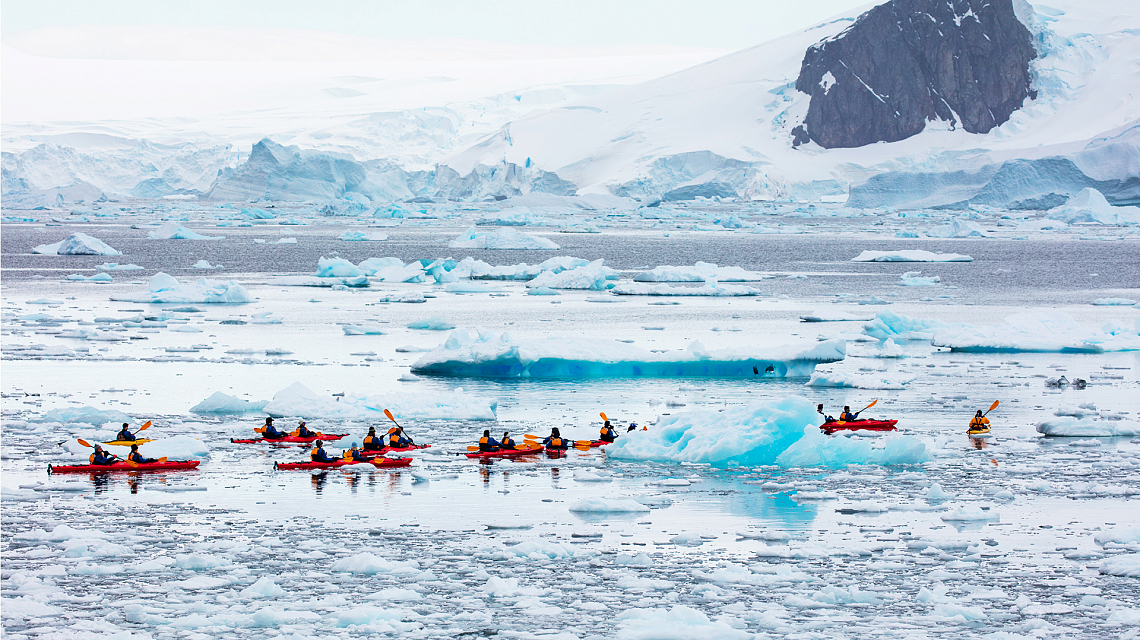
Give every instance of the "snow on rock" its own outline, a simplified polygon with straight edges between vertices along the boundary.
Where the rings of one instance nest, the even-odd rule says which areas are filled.
[[[640,273],[634,277],[634,282],[703,282],[709,280],[714,280],[720,282],[749,282],[772,278],[775,276],[745,270],[738,266],[722,267],[712,263],[698,262],[692,266],[660,266],[648,271]]]
[[[1036,426],[1036,431],[1046,436],[1061,437],[1097,437],[1130,436],[1140,435],[1140,422],[1128,420],[1121,420],[1061,417],[1040,422]]]
[[[873,316],[854,314],[845,311],[833,310],[817,310],[799,317],[802,322],[820,322],[869,321],[873,320]]]
[[[307,418],[330,418],[376,420],[386,420],[383,410],[388,409],[397,415],[411,419],[471,420],[495,420],[497,400],[469,395],[460,387],[450,392],[397,392],[367,396],[348,393],[338,399],[328,395],[318,395],[301,383],[296,383],[278,392],[263,410],[274,417],[299,416]]]
[[[956,218],[948,223],[934,227],[926,231],[926,235],[930,237],[947,238],[988,237],[986,233],[978,223],[973,221]]]
[[[175,221],[171,221],[165,223],[157,229],[149,232],[146,236],[151,239],[170,239],[193,240],[225,240],[224,236],[209,236],[203,235],[185,228]]]
[[[577,513],[640,513],[649,512],[650,508],[631,498],[622,498],[616,499],[599,497],[595,496],[578,500],[569,506],[569,511]]]
[[[1114,206],[1108,203],[1103,194],[1095,188],[1088,187],[1083,189],[1073,196],[1064,204],[1049,210],[1046,214],[1047,218],[1058,220],[1071,224],[1086,223],[1108,225],[1133,225],[1140,224],[1140,206]]]
[[[626,283],[618,285],[612,289],[612,293],[619,295],[670,296],[737,297],[762,295],[761,291],[749,286],[720,284],[715,281],[707,281],[704,285],[697,287],[674,286],[666,284]]]
[[[953,351],[976,352],[1037,352],[1092,353],[1140,350],[1140,318],[1136,319],[1130,328],[1108,321],[1098,329],[1085,328],[1064,312],[1052,311],[1047,313],[1040,312],[1016,314],[1006,317],[1003,323],[992,327],[979,327],[967,325],[940,328],[935,332],[931,344],[937,347],[948,347]]]
[[[973,262],[972,256],[951,253],[945,254],[934,253],[929,251],[919,250],[878,251],[865,250],[859,255],[851,260],[858,262]]]
[[[476,227],[471,227],[464,233],[452,240],[448,246],[455,249],[520,250],[556,250],[561,247],[548,239],[524,233],[509,227],[505,227],[494,230],[482,230]]]
[[[722,377],[764,375],[774,377],[807,377],[817,363],[840,361],[845,357],[846,343],[842,341],[824,341],[808,348],[790,346],[764,351],[743,347],[732,349],[708,350],[698,342],[693,342],[687,350],[655,353],[621,342],[591,338],[559,337],[516,339],[509,334],[483,329],[472,330],[458,329],[452,332],[444,344],[421,357],[412,367],[412,373],[456,376],[561,378],[566,377]]]
[[[608,289],[614,286],[613,280],[619,276],[618,272],[610,268],[604,266],[604,260],[600,259],[586,265],[559,271],[548,270],[541,273],[525,285],[529,288],[538,288],[588,290],[600,291]]]
[[[207,398],[190,408],[190,412],[201,414],[231,414],[260,413],[268,401],[249,401],[220,392],[216,392]]]
[[[1111,557],[1103,561],[1099,569],[1101,573],[1115,576],[1140,578],[1140,554],[1124,554]]]
[[[722,619],[712,619],[699,610],[683,605],[676,605],[670,609],[660,608],[634,608],[625,610],[614,618],[620,628],[615,637],[619,640],[749,640],[755,637],[752,633],[735,628]]]
[[[115,410],[104,410],[89,406],[61,409],[54,409],[47,412],[38,420],[42,422],[75,423],[84,423],[97,426],[110,423],[116,424],[127,423],[134,423],[134,418],[122,412]]]
[[[32,253],[48,255],[99,255],[116,256],[123,254],[100,240],[80,232],[76,232],[59,242],[52,244],[39,245],[32,249]]]
[[[150,278],[148,292],[114,295],[111,299],[115,301],[143,303],[197,303],[220,304],[243,304],[253,302],[253,296],[242,286],[232,281],[227,283],[203,278],[192,284],[181,284],[172,276],[160,272]]]
[[[927,456],[925,443],[913,437],[897,436],[867,440],[823,436],[818,428],[819,418],[811,401],[801,397],[790,397],[784,399],[759,401],[721,411],[715,408],[698,408],[662,417],[653,429],[626,433],[607,448],[607,457],[622,459],[707,463],[717,466],[748,466],[777,464],[785,467],[816,466],[840,466],[848,464],[910,464],[925,461]]]

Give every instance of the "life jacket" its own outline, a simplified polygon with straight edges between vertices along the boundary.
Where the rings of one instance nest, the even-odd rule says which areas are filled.
[[[975,416],[971,421],[969,425],[969,429],[974,430],[978,430],[986,428],[990,423],[987,418]]]
[[[479,447],[480,451],[491,452],[499,450],[501,445],[491,437],[485,436],[479,440]]]
[[[567,449],[569,446],[567,441],[560,437],[555,437],[551,436],[544,440],[544,443],[546,447],[554,449]]]
[[[266,425],[262,434],[264,439],[278,439],[286,437],[286,433],[279,431],[272,425]]]
[[[616,440],[617,436],[612,427],[602,427],[600,431],[600,440],[607,442],[613,442]]]
[[[104,451],[101,456],[97,453],[92,453],[89,457],[89,461],[91,464],[104,465],[111,465],[114,461],[114,457],[110,454]]]
[[[516,445],[515,441],[511,438],[506,438],[500,442],[500,446],[505,449],[515,449]]]
[[[370,460],[370,458],[364,455],[362,451],[358,450],[351,450],[351,460],[358,462],[365,462]]]
[[[392,433],[389,437],[389,446],[393,448],[403,448],[411,445],[410,440],[406,438],[401,434]]]
[[[364,450],[369,451],[376,451],[380,450],[384,447],[382,439],[380,437],[369,435],[364,438],[363,445]]]
[[[147,463],[152,461],[144,457],[140,453],[136,451],[129,454],[127,459],[132,462],[139,463]]]
[[[132,441],[137,438],[126,429],[124,429],[116,435],[116,440],[121,441]]]
[[[314,447],[310,455],[312,461],[317,462],[331,462],[335,460],[324,451],[323,448]]]
[[[317,433],[312,431],[304,426],[299,426],[295,433],[297,437],[306,438],[313,437],[317,435]]]
[[[847,422],[854,421],[858,420],[857,414],[853,414],[849,412],[843,412],[840,416],[839,421]]]

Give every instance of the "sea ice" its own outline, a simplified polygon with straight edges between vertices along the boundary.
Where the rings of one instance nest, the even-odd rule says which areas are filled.
[[[449,244],[449,248],[466,249],[477,249],[500,250],[510,249],[519,250],[556,250],[561,247],[548,239],[520,232],[510,227],[505,227],[494,230],[481,230],[476,227],[471,227],[464,233],[452,240]]]
[[[41,245],[32,249],[32,253],[50,255],[98,255],[117,256],[123,254],[98,239],[77,231],[58,243]]]
[[[874,338],[884,341],[890,338],[896,338],[904,340],[928,340],[932,339],[936,331],[942,329],[962,328],[971,326],[964,323],[949,323],[935,319],[925,319],[915,318],[889,311],[884,311],[877,314],[876,318],[863,326],[863,333]]]
[[[40,418],[40,422],[76,423],[84,423],[97,426],[110,423],[119,424],[124,422],[133,423],[135,419],[122,412],[114,410],[103,410],[89,406],[63,409],[54,409],[47,412]]]
[[[714,280],[699,287],[687,287],[664,284],[632,283],[626,283],[618,285],[612,289],[612,293],[620,295],[669,296],[691,296],[724,297],[753,296],[761,295],[761,291],[749,286],[720,284]]]
[[[205,269],[209,270],[216,269],[220,269],[224,267],[220,264],[212,265],[206,260],[198,260],[191,268],[198,269]]]
[[[1036,424],[1036,431],[1046,436],[1063,437],[1096,437],[1129,436],[1140,435],[1140,422],[1125,420],[1091,419],[1062,417],[1055,419],[1046,420]]]
[[[1064,204],[1048,211],[1046,217],[1071,224],[1080,223],[1090,223],[1108,225],[1129,225],[1140,224],[1140,207],[1134,206],[1114,206],[1109,204],[1101,192],[1094,188],[1089,187],[1083,189],[1071,198]]]
[[[1106,574],[1124,577],[1140,578],[1140,554],[1124,554],[1111,557],[1103,561],[1100,568],[1100,572]]]
[[[578,500],[569,506],[569,511],[579,513],[642,513],[649,512],[650,508],[630,498],[622,498],[616,499],[599,497],[595,496]]]
[[[388,235],[380,233],[371,233],[359,230],[349,230],[341,234],[338,239],[345,241],[383,241],[388,240]]]
[[[660,266],[648,271],[640,273],[634,277],[634,282],[703,282],[709,280],[714,280],[720,282],[749,282],[772,278],[775,276],[745,270],[739,266],[721,267],[715,264],[702,262],[698,262],[692,266]]]
[[[973,262],[972,256],[951,253],[947,254],[939,254],[923,250],[876,251],[864,250],[860,255],[852,259],[852,261],[863,262]]]
[[[1092,304],[1098,306],[1137,306],[1137,301],[1132,299],[1124,298],[1101,298],[1094,300]]]
[[[199,303],[222,304],[243,304],[253,302],[253,297],[244,287],[232,281],[227,283],[212,280],[200,279],[195,284],[181,284],[172,276],[161,272],[151,277],[149,284],[149,292],[113,295],[111,299],[117,301],[147,303]]]
[[[907,384],[915,380],[917,376],[909,374],[883,371],[875,372],[852,371],[844,370],[838,366],[814,370],[806,385],[812,387],[824,387],[851,388],[875,390],[898,390],[905,389]]]
[[[175,221],[171,221],[165,223],[157,229],[152,231],[148,232],[147,237],[151,239],[170,239],[193,240],[224,240],[226,237],[218,236],[206,236],[185,228]]]
[[[133,264],[105,263],[96,266],[96,269],[104,271],[110,271],[143,270],[143,267]]]
[[[216,392],[207,398],[190,408],[190,412],[201,414],[229,414],[260,413],[268,401],[248,401],[220,392]]]
[[[832,322],[855,321],[872,321],[874,316],[854,314],[845,311],[831,310],[817,310],[799,317],[802,322]]]
[[[107,283],[113,282],[113,278],[107,273],[100,273],[89,276],[85,276],[80,274],[74,274],[67,276],[67,280],[84,282]]]
[[[949,223],[934,227],[926,231],[926,235],[930,237],[947,238],[988,237],[984,229],[977,222],[956,218],[949,222]]]
[[[276,394],[263,410],[273,416],[298,416],[308,418],[330,418],[376,420],[386,420],[383,410],[388,409],[395,414],[407,418],[453,420],[495,420],[497,400],[473,396],[458,388],[450,392],[427,392],[421,393],[399,392],[370,396],[363,396],[349,393],[342,397],[319,396],[301,383],[295,383]]]
[[[698,342],[693,342],[687,350],[653,353],[621,342],[588,338],[554,337],[525,340],[483,329],[472,331],[458,329],[452,332],[444,344],[421,357],[412,367],[413,373],[458,376],[489,377],[659,377],[715,376],[720,377],[760,375],[779,377],[809,376],[817,363],[838,361],[844,359],[846,343],[842,341],[825,341],[809,348],[785,347],[764,352],[747,348],[708,350]]]
[[[1107,321],[1100,329],[1088,329],[1063,312],[1016,314],[1006,317],[1003,323],[992,327],[967,326],[938,328],[930,344],[937,347],[949,347],[952,351],[975,352],[1033,352],[1092,353],[1140,350],[1140,317],[1136,320],[1131,328]]]
[[[900,278],[899,286],[939,286],[941,283],[941,278],[938,276],[922,276],[920,271],[905,272]]]
[[[433,316],[425,319],[411,322],[406,327],[412,329],[436,331],[450,330],[455,328],[455,325],[437,316]]]
[[[527,283],[527,288],[569,289],[602,291],[614,286],[613,280],[618,277],[618,272],[610,268],[604,266],[604,260],[600,259],[586,265],[560,271],[548,270],[543,272]]]

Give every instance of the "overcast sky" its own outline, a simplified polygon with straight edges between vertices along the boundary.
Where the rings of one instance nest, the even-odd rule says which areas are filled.
[[[453,0],[138,0],[1,0],[3,33],[8,34],[53,26],[162,24],[201,27],[259,27],[319,30],[370,37],[436,37],[486,40],[525,44],[578,45],[650,44],[729,49],[748,47],[804,27],[864,3],[857,0]]]

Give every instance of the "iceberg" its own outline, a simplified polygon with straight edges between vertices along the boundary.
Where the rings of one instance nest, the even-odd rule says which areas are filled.
[[[721,267],[712,263],[698,262],[692,266],[659,266],[649,271],[641,273],[634,277],[634,282],[703,282],[709,280],[715,280],[719,282],[749,282],[772,278],[775,276],[746,270],[740,267]]]
[[[857,262],[972,262],[973,258],[967,255],[951,253],[945,254],[939,254],[923,250],[878,251],[864,250],[860,255],[850,260]]]
[[[224,240],[226,237],[218,236],[209,236],[203,235],[185,228],[176,222],[172,221],[164,224],[157,229],[148,233],[147,236],[150,239],[170,239],[193,240]]]
[[[1046,436],[1059,437],[1098,437],[1131,436],[1140,435],[1140,422],[1128,420],[1121,420],[1086,418],[1062,417],[1039,422],[1036,426],[1036,431]]]
[[[103,271],[135,270],[143,270],[143,267],[133,264],[104,263],[96,266],[96,269]]]
[[[631,460],[702,463],[720,467],[770,465],[789,467],[827,466],[836,467],[852,464],[917,464],[929,459],[926,444],[917,438],[906,436],[889,436],[872,440],[826,436],[817,428],[821,420],[811,400],[794,396],[789,398],[760,400],[747,405],[722,408],[702,407],[662,417],[650,430],[629,432],[607,447],[607,457]]]
[[[314,275],[321,278],[332,277],[357,277],[366,275],[364,270],[345,259],[341,258],[326,258],[322,256],[318,261],[318,271]]]
[[[925,234],[930,237],[945,238],[988,237],[986,233],[978,223],[973,221],[960,219],[955,219],[946,224],[931,228]]]
[[[450,330],[455,328],[455,325],[437,316],[434,316],[429,318],[412,322],[405,326],[410,329],[414,329],[436,331]]]
[[[931,340],[937,330],[944,329],[963,328],[971,326],[964,323],[949,323],[935,319],[925,319],[915,318],[889,311],[884,311],[877,314],[876,318],[862,326],[864,334],[882,341],[892,338],[907,340]]]
[[[345,241],[383,241],[388,240],[388,236],[386,234],[378,233],[370,233],[359,230],[349,230],[341,234],[338,239]]]
[[[802,322],[830,322],[859,321],[866,322],[874,319],[872,316],[852,314],[848,312],[835,310],[827,310],[821,311],[817,310],[799,317]]]
[[[223,304],[243,304],[253,302],[253,297],[244,287],[232,281],[227,283],[212,280],[200,279],[195,284],[181,284],[172,276],[161,272],[151,277],[149,284],[149,291],[140,293],[119,295],[110,297],[113,301],[144,303],[200,303]]]
[[[370,282],[367,276],[360,275],[352,277],[345,277],[295,276],[282,276],[269,280],[269,284],[281,286],[334,287],[339,286],[357,288],[370,287]]]
[[[846,341],[838,340],[821,342],[807,349],[791,346],[764,351],[745,348],[708,350],[696,340],[686,350],[657,353],[612,340],[590,338],[554,337],[517,340],[508,334],[482,329],[473,330],[458,329],[452,332],[444,344],[425,354],[412,367],[412,373],[450,376],[564,378],[641,377],[808,377],[817,364],[842,360],[846,352]]]
[[[535,265],[523,263],[507,266],[494,266],[482,261],[469,257],[457,263],[451,272],[459,277],[465,277],[475,280],[514,280],[525,281],[532,280],[543,273],[550,272],[557,273],[591,264],[588,260],[566,256],[558,256]]]
[[[604,260],[600,259],[586,265],[559,271],[550,270],[544,271],[526,284],[528,288],[566,289],[603,291],[614,286],[613,280],[618,277],[618,272],[610,268],[604,266]]]
[[[123,423],[134,423],[134,418],[122,412],[114,410],[103,410],[89,406],[81,407],[49,410],[38,421],[43,422],[74,423],[84,423],[97,426],[109,423],[117,425]]]
[[[941,280],[939,276],[922,276],[920,271],[905,272],[900,278],[899,286],[941,286]]]
[[[273,417],[298,416],[310,418],[373,420],[386,421],[383,411],[388,409],[401,418],[428,420],[496,420],[497,400],[469,395],[461,387],[449,392],[437,391],[419,393],[399,392],[369,396],[348,393],[339,398],[318,395],[301,383],[295,383],[274,395],[273,399],[262,409]]]
[[[32,253],[47,255],[100,255],[115,256],[122,255],[122,253],[94,237],[82,233],[76,232],[59,242],[52,244],[40,245],[32,249]]]
[[[702,287],[687,287],[664,284],[654,284],[633,282],[618,285],[612,289],[612,293],[619,295],[668,296],[691,296],[724,297],[757,296],[763,294],[758,290],[750,286],[720,284],[715,281],[707,281]]]
[[[1092,305],[1099,306],[1137,306],[1137,301],[1132,299],[1122,298],[1101,298],[1093,301]]]
[[[211,265],[208,261],[203,259],[204,260],[199,260],[190,268],[199,269],[204,269],[208,270],[217,269],[222,269],[223,267],[221,264]]]
[[[260,413],[269,401],[248,401],[220,392],[216,392],[189,409],[192,413],[203,414],[231,414]]]
[[[84,282],[107,283],[113,282],[113,278],[107,273],[99,273],[89,276],[85,276],[81,274],[71,274],[66,277],[67,280]]]
[[[1131,225],[1140,224],[1140,207],[1134,206],[1114,206],[1109,204],[1101,192],[1094,188],[1089,187],[1083,189],[1062,205],[1049,210],[1046,214],[1047,218],[1058,220],[1071,224],[1078,223],[1084,223],[1108,225]]]
[[[494,231],[482,230],[472,227],[464,233],[452,240],[449,244],[449,248],[466,249],[477,249],[500,250],[510,249],[521,250],[559,250],[559,245],[547,239],[521,232],[509,227],[500,228]]]
[[[992,327],[963,326],[942,328],[936,331],[930,344],[937,347],[949,347],[952,351],[969,352],[1036,352],[1091,353],[1140,350],[1140,317],[1135,320],[1131,328],[1107,321],[1100,329],[1089,329],[1079,324],[1070,315],[1060,312],[1044,313],[1025,313],[1008,316],[1003,323]]]

